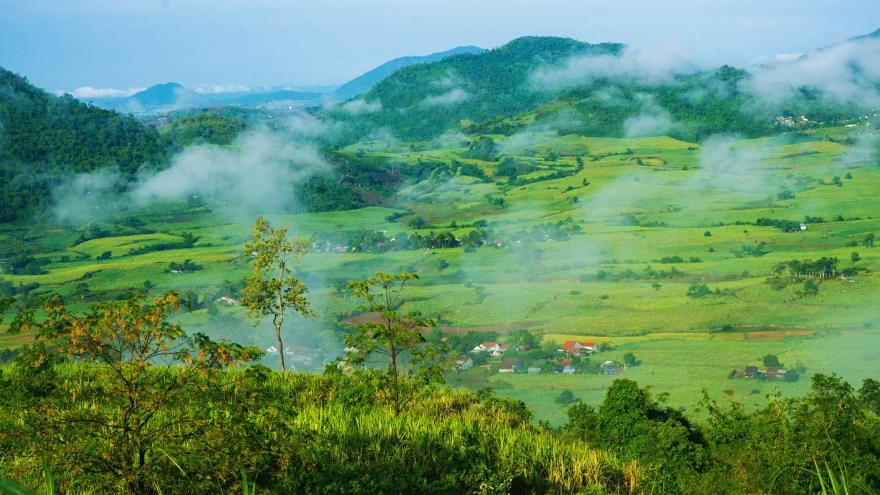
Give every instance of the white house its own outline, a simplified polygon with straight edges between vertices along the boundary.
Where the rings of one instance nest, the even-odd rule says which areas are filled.
[[[465,356],[461,356],[456,359],[455,370],[464,370],[473,367],[474,365],[472,358]]]

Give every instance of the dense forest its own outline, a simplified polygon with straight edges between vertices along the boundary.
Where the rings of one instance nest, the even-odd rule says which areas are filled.
[[[162,167],[167,163],[172,149],[172,144],[155,130],[130,117],[80,102],[69,95],[57,97],[32,86],[25,78],[0,68],[0,182],[0,222],[26,219],[49,202],[52,188],[72,174],[94,171],[106,167],[113,167],[126,180],[130,179],[143,167]]]

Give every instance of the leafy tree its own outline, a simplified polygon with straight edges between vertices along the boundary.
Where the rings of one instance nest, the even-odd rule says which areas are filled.
[[[865,236],[865,237],[863,242],[864,246],[869,248],[873,247],[874,241],[875,236],[874,233],[870,233]]]
[[[819,288],[817,284],[813,280],[808,279],[804,283],[802,290],[798,292],[800,296],[807,297],[815,296],[818,294]]]
[[[700,298],[708,295],[712,293],[706,284],[692,284],[689,288],[686,294],[689,297],[696,298]]]
[[[581,401],[580,399],[576,399],[572,391],[570,390],[564,390],[555,398],[555,403],[560,405],[567,406],[573,403]]]
[[[855,263],[861,259],[859,253],[854,251],[851,254],[851,260],[854,264]]]
[[[536,348],[540,346],[540,340],[536,337],[534,333],[526,329],[519,329],[511,332],[509,341],[514,344],[526,348]]]
[[[187,416],[185,406],[199,390],[199,381],[214,370],[252,360],[262,354],[259,349],[226,342],[214,342],[203,334],[187,335],[179,325],[167,319],[188,304],[177,291],[167,291],[150,301],[140,294],[127,301],[94,304],[83,315],[67,309],[57,297],[44,301],[45,319],[35,320],[33,307],[11,326],[10,331],[35,330],[39,343],[29,350],[27,366],[49,370],[54,349],[63,356],[90,364],[90,379],[62,385],[58,379],[42,395],[62,387],[69,397],[53,393],[54,399],[30,403],[33,421],[27,426],[34,430],[32,449],[45,452],[56,438],[65,439],[67,456],[53,460],[69,472],[103,472],[115,477],[127,493],[152,493],[157,474],[167,467],[165,459],[171,443],[180,455],[201,454],[199,443],[184,444],[186,439],[212,434],[210,423],[203,418]],[[69,401],[89,407],[58,407]]]
[[[253,326],[257,326],[264,317],[271,315],[277,341],[281,370],[285,372],[284,351],[281,332],[285,314],[291,311],[313,319],[314,314],[305,295],[308,289],[301,281],[292,276],[292,268],[299,263],[300,257],[306,253],[310,239],[294,234],[293,239],[288,236],[289,227],[285,221],[284,227],[272,228],[266,219],[257,218],[254,225],[251,242],[244,242],[244,252],[242,258],[246,261],[253,257],[253,274],[246,279],[246,286],[239,304],[248,309],[248,315],[255,320]]]
[[[629,352],[624,354],[623,359],[625,365],[629,367],[629,366],[633,366],[635,365],[637,361],[633,353]]]
[[[418,279],[418,274],[406,272],[396,275],[379,272],[364,281],[351,282],[348,286],[353,295],[363,300],[365,304],[360,308],[378,316],[377,321],[370,321],[358,326],[357,331],[344,337],[345,344],[350,349],[342,359],[347,366],[365,366],[372,363],[371,358],[378,356],[388,364],[385,375],[391,382],[391,401],[395,415],[399,416],[405,401],[401,396],[401,375],[423,383],[442,380],[440,373],[448,367],[446,348],[440,345],[434,346],[428,344],[419,329],[433,325],[432,320],[424,319],[418,311],[399,312],[400,308],[409,305],[402,298],[403,291],[409,282]]]
[[[762,360],[764,366],[769,368],[770,367],[781,367],[781,364],[777,356],[772,354],[768,354],[763,357]]]

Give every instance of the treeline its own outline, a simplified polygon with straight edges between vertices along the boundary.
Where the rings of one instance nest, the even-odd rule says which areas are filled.
[[[41,210],[50,199],[51,190],[72,174],[90,172],[106,167],[113,167],[127,180],[132,178],[142,166],[162,167],[166,164],[173,147],[170,141],[151,128],[130,117],[80,102],[69,95],[58,97],[49,94],[33,86],[24,78],[0,68],[0,123],[4,127],[0,139],[0,222],[22,220]]]
[[[391,234],[370,229],[360,229],[346,238],[337,235],[322,233],[314,236],[318,245],[341,243],[344,239],[347,247],[354,252],[382,252],[403,250],[464,247],[468,251],[482,246],[497,247],[506,247],[525,242],[568,241],[572,235],[581,234],[582,228],[570,217],[555,223],[535,224],[531,229],[511,232],[505,231],[497,231],[484,221],[474,222],[473,229],[463,234],[456,235],[451,231],[443,231],[435,232],[431,230],[426,234],[403,231]],[[418,215],[409,222],[409,226],[418,229],[433,229]],[[448,228],[460,228],[454,221]]]
[[[208,111],[203,110],[178,116],[160,130],[160,134],[172,140],[176,145],[181,147],[201,143],[219,145],[230,145],[238,135],[248,128],[246,120],[240,116],[227,116],[214,110]]]

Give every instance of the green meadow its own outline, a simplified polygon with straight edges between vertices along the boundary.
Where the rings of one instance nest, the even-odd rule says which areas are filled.
[[[603,358],[620,361],[624,353],[633,352],[642,363],[621,373],[668,395],[670,404],[693,411],[704,387],[717,397],[723,391],[751,405],[766,404],[766,395],[778,389],[784,396],[804,393],[809,380],[792,383],[728,380],[731,370],[759,362],[764,354],[776,354],[788,366],[798,362],[810,372],[837,372],[855,381],[876,373],[877,356],[866,349],[876,348],[880,337],[877,303],[880,254],[865,238],[880,229],[880,168],[872,158],[847,145],[816,138],[770,138],[689,143],[666,137],[626,139],[560,136],[553,132],[537,132],[495,137],[497,161],[467,158],[465,147],[415,151],[379,141],[364,142],[339,151],[390,159],[405,167],[427,160],[473,164],[494,178],[488,181],[462,175],[429,178],[399,190],[396,203],[349,211],[268,216],[272,225],[288,222],[293,230],[319,243],[346,244],[360,230],[375,230],[388,236],[450,232],[462,239],[482,221],[488,231],[486,245],[470,248],[395,250],[389,247],[351,252],[312,252],[304,257],[296,275],[308,284],[319,322],[295,322],[292,335],[319,331],[341,350],[341,338],[331,327],[340,319],[357,313],[356,305],[342,290],[348,281],[366,278],[377,271],[419,273],[421,279],[406,292],[409,307],[422,312],[447,331],[463,335],[469,330],[499,332],[503,342],[508,331],[527,327],[548,342],[588,338],[614,346]],[[110,234],[83,241],[90,226],[0,233],[5,243],[26,242],[41,246],[42,274],[0,274],[0,279],[15,284],[40,284],[33,294],[56,293],[75,305],[145,290],[179,289],[190,292],[196,307],[181,320],[216,337],[251,339],[260,345],[272,343],[268,328],[251,329],[243,310],[215,302],[221,295],[231,295],[250,270],[241,257],[243,241],[249,237],[253,218],[218,204],[155,208],[137,215],[140,228],[124,227],[119,215],[96,222]],[[535,407],[538,418],[561,424],[564,409],[553,401],[561,390],[572,390],[577,398],[596,405],[612,377],[596,375],[498,375],[496,362],[490,369],[475,368],[449,379],[472,389],[487,386]],[[768,282],[777,263],[837,257],[837,269],[849,274],[817,280],[818,292],[805,295],[804,277],[773,285]],[[515,182],[494,175],[500,161],[508,157],[529,169]],[[577,226],[567,240],[532,233],[547,224]],[[790,220],[807,228],[788,233],[772,225],[756,225],[758,219]],[[169,265],[189,260],[201,267],[196,271],[173,274]],[[751,340],[748,332],[781,331],[779,340]],[[24,342],[21,336],[0,338],[0,347],[16,347]],[[710,293],[694,298],[688,291],[704,284]],[[190,245],[174,247],[188,235],[196,238]],[[419,216],[425,225],[409,226]]]

